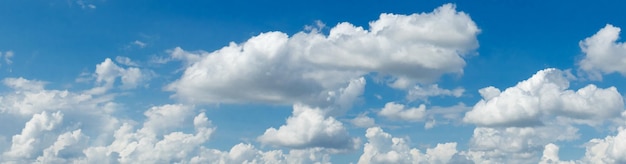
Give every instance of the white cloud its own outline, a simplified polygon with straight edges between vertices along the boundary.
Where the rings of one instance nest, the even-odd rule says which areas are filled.
[[[258,137],[258,141],[264,144],[292,148],[302,148],[317,147],[337,149],[355,149],[359,143],[357,139],[351,138],[341,122],[330,116],[325,116],[324,111],[318,108],[313,108],[299,104],[293,105],[293,116],[288,118],[286,124],[277,129],[275,128],[268,128],[263,135]]]
[[[75,3],[81,7],[83,9],[96,9],[96,6],[93,4],[91,4],[84,1],[86,0],[76,0]]]
[[[96,162],[97,160],[104,159],[118,158],[120,163],[153,163],[161,161],[178,162],[189,161],[201,148],[203,143],[207,142],[215,129],[208,120],[203,112],[193,118],[193,122],[195,134],[184,133],[175,131],[162,135],[155,135],[149,132],[155,128],[159,128],[151,126],[150,121],[144,122],[144,127],[133,132],[133,126],[127,123],[123,124],[114,134],[114,140],[106,146],[95,146],[84,149],[83,151],[86,157],[83,162]],[[146,113],[149,120],[153,121],[160,118],[150,118],[153,114]],[[175,109],[165,109],[173,107],[163,106],[161,110],[177,110]]]
[[[367,128],[371,127],[375,125],[375,120],[372,118],[367,116],[367,113],[364,113],[360,114],[356,117],[355,118],[350,120],[349,122],[355,126],[358,127],[363,128]]]
[[[516,86],[508,88],[502,92],[493,87],[488,87],[480,90],[483,99],[478,102],[471,111],[467,112],[463,121],[481,126],[516,126],[520,127],[542,125],[546,119],[549,120],[555,117],[567,118],[574,122],[582,123],[592,125],[598,125],[610,119],[617,118],[624,109],[624,104],[623,99],[615,87],[610,87],[605,89],[599,88],[592,84],[586,86],[576,91],[568,90],[569,86],[569,81],[564,72],[556,69],[545,69],[538,72],[527,80],[518,83]]]
[[[106,58],[103,62],[97,65],[94,76],[96,77],[96,81],[99,86],[92,89],[89,93],[92,94],[101,94],[113,88],[117,79],[120,78],[121,80],[121,84],[120,88],[125,89],[131,89],[135,88],[144,83],[151,78],[151,72],[146,70],[142,70],[136,67],[132,67],[124,68],[119,66],[113,62],[110,58]],[[126,62],[133,62],[129,60],[131,59],[125,60],[120,58],[119,60]],[[123,63],[126,64],[133,64],[131,63]]]
[[[432,84],[424,87],[417,85],[410,89],[408,91],[406,98],[411,101],[420,100],[428,102],[428,98],[430,97],[437,96],[449,96],[460,97],[465,91],[466,90],[462,88],[458,88],[451,90],[439,88],[440,87],[436,84]]]
[[[148,44],[138,40],[136,40],[132,42],[132,44],[138,46],[140,48],[145,48]]]
[[[82,149],[88,145],[86,141],[90,139],[82,133],[80,129],[71,132],[67,132],[59,135],[57,140],[49,147],[43,150],[43,155],[36,158],[38,163],[66,163],[70,162],[66,159],[74,159],[82,157],[83,155]]]
[[[578,63],[581,69],[591,74],[593,78],[602,79],[601,74],[619,73],[626,77],[626,45],[622,42],[615,42],[618,40],[621,29],[617,27],[607,24],[604,28],[600,29],[596,34],[579,42],[580,47],[585,55],[583,59]]]
[[[11,65],[13,62],[11,58],[13,58],[14,55],[13,51],[8,51],[4,53],[4,58],[5,62],[7,65]]]
[[[394,120],[401,120],[414,122],[419,121],[423,121],[425,116],[426,116],[426,106],[424,105],[423,104],[416,108],[414,107],[410,108],[404,107],[406,106],[402,104],[398,104],[394,102],[389,102],[387,103],[386,103],[382,110],[378,113],[378,115]]]
[[[586,150],[585,157],[581,160],[586,163],[626,163],[626,131],[623,127],[618,129],[618,134],[614,136],[608,136],[604,139],[593,139],[586,143]]]
[[[559,148],[557,145],[550,143],[544,147],[543,155],[540,162],[538,163],[543,164],[573,164],[576,162],[572,161],[561,161],[559,158]]]
[[[476,163],[534,163],[538,162],[542,148],[547,144],[558,141],[570,141],[578,138],[577,128],[567,125],[559,125],[553,124],[549,126],[531,127],[515,127],[499,128],[477,127],[475,130],[470,142],[470,150],[461,153]]]
[[[32,119],[26,123],[24,128],[21,133],[13,136],[12,139],[12,144],[10,149],[2,154],[3,158],[8,161],[24,161],[28,159],[33,157],[36,153],[44,148],[41,142],[42,138],[46,137],[46,131],[50,131],[58,127],[61,123],[63,119],[63,115],[59,112],[51,113],[45,111],[40,114],[33,115]]]
[[[177,48],[171,51],[172,58],[182,60],[186,63],[184,72],[181,78],[167,86],[167,90],[174,91],[177,98],[194,103],[226,103],[255,102],[284,104],[317,102],[325,99],[326,93],[348,85],[352,79],[357,79],[371,72],[375,72],[387,76],[392,80],[390,85],[398,87],[409,86],[417,82],[433,82],[446,73],[462,73],[465,62],[462,57],[479,47],[476,37],[480,30],[466,13],[456,11],[454,5],[447,4],[430,13],[406,15],[382,14],[379,19],[371,22],[369,30],[346,23],[341,23],[331,28],[328,35],[321,34],[315,30],[298,33],[290,37],[283,32],[267,32],[253,37],[241,44],[231,43],[230,45],[209,53],[201,51],[190,52]]]
[[[415,148],[410,148],[408,143],[403,138],[396,138],[385,132],[379,127],[374,127],[367,129],[366,134],[367,142],[364,147],[364,152],[361,156],[358,162],[360,164],[391,163],[449,163],[452,158],[457,152],[456,147],[457,143],[453,142],[449,143],[439,144],[434,148],[428,148],[425,154],[420,152],[421,151]]]

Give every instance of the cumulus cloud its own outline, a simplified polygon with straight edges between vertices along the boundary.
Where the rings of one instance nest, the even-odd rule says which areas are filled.
[[[481,126],[487,126],[491,127],[500,126],[514,126],[521,127],[542,125],[546,120],[550,120],[556,117],[569,119],[573,122],[584,123],[590,125],[597,125],[611,119],[618,117],[624,109],[624,104],[622,96],[615,87],[604,88],[599,88],[592,84],[586,86],[577,90],[568,90],[569,86],[569,81],[565,72],[551,68],[539,71],[530,78],[502,91],[493,87],[484,88],[479,91],[483,97],[474,107],[471,111],[467,112],[463,121]]]
[[[581,41],[579,44],[584,54],[583,59],[578,63],[581,69],[588,72],[593,78],[602,79],[601,74],[619,73],[626,77],[626,45],[622,42],[615,42],[618,40],[621,29],[612,25],[607,24],[604,28],[600,29],[596,34]]]
[[[293,105],[293,116],[288,118],[286,124],[278,128],[268,128],[263,135],[258,137],[258,141],[264,144],[292,148],[300,148],[317,147],[337,149],[356,149],[359,142],[358,140],[350,137],[344,126],[341,122],[330,116],[325,116],[323,110],[317,108],[313,108],[299,104]]]
[[[559,125],[553,124],[549,126],[533,127],[515,127],[497,128],[479,127],[475,128],[473,135],[470,141],[470,150],[461,153],[476,163],[530,163],[539,161],[540,153],[544,146],[550,143],[558,141],[570,141],[578,138],[578,129],[569,125]]]
[[[576,162],[572,161],[561,161],[559,157],[559,148],[557,145],[550,143],[551,144],[547,144],[544,148],[543,154],[541,158],[540,164],[573,164]]]
[[[60,112],[50,113],[45,111],[41,113],[33,115],[32,119],[26,123],[24,128],[21,133],[13,136],[12,139],[12,144],[10,149],[2,154],[4,158],[8,161],[25,161],[28,159],[33,157],[36,153],[44,148],[40,140],[42,138],[46,137],[46,131],[50,131],[58,127],[63,120],[63,116]]]
[[[377,114],[392,120],[401,120],[414,122],[419,121],[423,121],[426,114],[426,106],[422,104],[418,107],[413,107],[409,108],[402,104],[398,104],[394,102],[390,102],[386,103],[382,110]]]
[[[366,134],[367,142],[364,147],[364,151],[359,159],[358,164],[365,164],[388,163],[449,163],[452,158],[458,152],[456,148],[457,143],[453,142],[441,144],[437,144],[437,146],[433,148],[428,148],[425,153],[421,153],[419,149],[409,147],[409,143],[401,138],[396,138],[385,132],[379,127],[374,127],[367,129]]]
[[[593,139],[589,141],[589,142],[585,144],[586,150],[585,157],[581,160],[587,163],[626,163],[626,130],[621,127],[618,131],[617,135],[613,136],[608,136],[603,139]]]
[[[281,32],[268,32],[257,35],[240,44],[231,43],[227,46],[212,52],[197,51],[191,52],[176,48],[170,52],[172,58],[183,60],[185,64],[183,76],[165,88],[175,92],[174,97],[194,103],[230,103],[253,102],[286,104],[315,102],[326,99],[323,95],[349,84],[351,80],[373,72],[388,76],[391,80],[390,85],[399,88],[407,88],[418,82],[424,83],[436,81],[442,74],[454,73],[461,74],[465,65],[464,54],[470,53],[478,47],[476,36],[480,30],[466,13],[456,11],[454,5],[446,4],[429,13],[407,15],[381,14],[378,20],[372,21],[367,29],[344,22],[331,27],[328,36],[315,30],[297,33],[291,37]]]
[[[532,163],[536,162],[547,163],[569,163],[582,161],[560,161],[558,157],[558,146],[550,144],[559,141],[568,141],[578,139],[579,134],[575,124],[584,124],[596,127],[606,122],[622,124],[617,122],[624,119],[620,117],[624,110],[623,98],[615,87],[599,88],[591,84],[577,90],[569,90],[570,73],[556,69],[550,68],[538,72],[530,78],[502,91],[494,87],[487,87],[478,91],[483,98],[463,118],[464,122],[476,124],[477,126],[472,137],[469,150],[459,153],[477,163]],[[604,141],[596,140],[589,143],[599,143],[600,147]],[[543,149],[543,156],[539,155]]]
[[[93,75],[98,86],[89,91],[90,94],[102,94],[109,90],[113,88],[118,78],[121,79],[121,89],[131,89],[135,88],[144,83],[151,78],[151,72],[147,70],[143,70],[139,68],[135,67],[131,67],[125,68],[119,66],[109,58],[106,58],[103,62],[97,65],[94,75]],[[115,59],[125,65],[134,64],[130,59],[122,57]]]

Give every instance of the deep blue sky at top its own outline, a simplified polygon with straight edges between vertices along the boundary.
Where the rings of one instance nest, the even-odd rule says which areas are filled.
[[[75,3],[62,0],[53,0],[46,2],[34,0],[0,2],[0,20],[5,23],[0,28],[0,50],[12,50],[17,53],[12,75],[40,78],[44,80],[55,80],[72,81],[78,73],[76,67],[92,69],[94,63],[102,62],[103,58],[121,55],[140,60],[148,59],[150,55],[164,55],[164,50],[179,46],[189,50],[201,49],[211,51],[223,46],[232,41],[241,42],[252,36],[268,31],[281,31],[292,34],[303,29],[303,25],[312,25],[315,20],[320,20],[331,27],[337,23],[346,21],[358,25],[366,26],[369,21],[376,19],[380,13],[396,13],[405,14],[430,11],[434,8],[450,1],[395,1],[391,2],[371,1],[304,1],[300,2],[288,1],[194,1],[188,0],[176,1],[154,0],[120,1],[85,1],[97,5],[95,10],[83,9]],[[504,82],[503,86],[509,86],[521,79],[510,74],[529,76],[537,70],[544,67],[571,68],[575,59],[571,57],[579,54],[578,41],[592,34],[607,23],[620,27],[626,25],[626,21],[619,16],[624,14],[620,8],[624,2],[618,1],[514,1],[508,0],[494,1],[464,1],[454,2],[459,10],[468,13],[482,30],[479,39],[481,45],[478,51],[479,57],[470,57],[464,79],[483,79],[495,76],[494,82]],[[147,48],[140,51],[123,47],[135,40],[140,40],[149,44]],[[45,68],[51,67],[62,70],[52,75]],[[472,74],[479,69],[481,74]]]

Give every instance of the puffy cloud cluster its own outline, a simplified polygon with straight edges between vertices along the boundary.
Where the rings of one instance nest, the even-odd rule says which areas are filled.
[[[325,116],[323,111],[318,108],[313,108],[299,104],[293,106],[293,116],[287,119],[287,123],[279,128],[268,128],[263,135],[258,137],[258,141],[264,144],[294,148],[318,147],[336,149],[356,149],[360,143],[357,139],[351,138],[342,123],[334,118]]]
[[[615,42],[618,40],[621,29],[612,25],[608,24],[592,36],[580,41],[580,47],[584,54],[584,58],[578,63],[581,69],[591,74],[593,78],[602,79],[602,74],[619,73],[626,77],[626,45],[622,42]]]
[[[586,143],[586,152],[585,156],[582,160],[589,163],[626,163],[626,130],[623,128],[619,128],[617,135],[613,136],[608,136],[603,139],[593,139]]]
[[[569,81],[566,73],[556,69],[546,69],[538,72],[527,80],[520,82],[515,86],[502,91],[493,87],[484,88],[479,91],[484,98],[478,102],[471,111],[468,112],[463,121],[481,126],[496,127],[511,126],[522,127],[543,125],[547,121],[552,120],[556,117],[568,118],[574,121],[595,125],[607,120],[614,118],[619,117],[624,108],[624,102],[622,97],[615,87],[604,88],[599,88],[592,84],[586,86],[576,91],[568,90],[569,86]]]
[[[144,83],[151,78],[152,72],[147,70],[143,70],[137,67],[131,67],[125,68],[118,65],[109,58],[106,58],[104,61],[96,66],[96,69],[94,74],[95,80],[99,87],[94,88],[89,92],[93,94],[102,94],[113,88],[118,78],[121,80],[121,89],[131,89],[135,88]],[[116,60],[124,65],[131,66],[135,66],[136,64],[126,57],[117,57]]]
[[[428,148],[424,154],[418,149],[409,147],[409,143],[403,139],[394,137],[384,131],[379,127],[374,127],[367,129],[366,134],[367,142],[364,147],[364,152],[359,159],[358,164],[390,163],[449,163],[453,157],[458,152],[456,149],[457,143],[453,142],[441,144],[437,144],[437,146],[433,148]]]
[[[515,86],[502,91],[494,87],[483,88],[479,92],[483,98],[464,116],[463,121],[477,125],[470,143],[470,150],[460,153],[477,163],[533,163],[539,161],[543,163],[566,163],[574,161],[560,161],[558,157],[558,146],[550,144],[559,141],[569,141],[578,139],[578,129],[573,125],[580,124],[598,126],[611,121],[618,122],[623,121],[621,114],[624,110],[624,100],[615,87],[599,88],[591,84],[577,90],[569,90],[569,81],[574,78],[567,72],[551,68],[539,71],[529,79],[520,82]],[[591,143],[605,143],[596,140]],[[539,155],[543,149],[543,158]],[[590,149],[588,143],[588,154]]]
[[[477,163],[531,163],[539,161],[540,152],[545,145],[557,141],[570,141],[578,138],[578,129],[574,127],[566,125],[550,125],[552,126],[530,127],[513,127],[499,128],[477,127],[474,131],[473,135],[470,141],[470,150],[463,152],[466,157]]]
[[[424,118],[426,114],[426,106],[424,105],[423,104],[416,108],[415,107],[411,108],[406,108],[405,105],[399,104],[392,102],[388,102],[390,103],[385,104],[384,108],[378,113],[381,116],[394,120],[401,120],[414,122],[417,121],[422,121]]]
[[[45,90],[45,82],[20,78],[8,78],[3,80],[4,85],[14,90],[0,95],[1,107],[0,114],[1,118],[0,123],[15,128],[21,128],[13,125],[22,123],[24,128],[15,130],[4,128],[0,131],[0,162],[27,163],[155,163],[163,162],[178,163],[329,163],[331,152],[325,148],[316,148],[294,149],[285,153],[281,150],[274,150],[262,151],[249,144],[236,144],[229,152],[205,147],[216,128],[211,123],[203,112],[194,116],[196,110],[191,106],[176,104],[169,104],[151,107],[144,112],[145,120],[140,122],[116,117],[116,108],[121,107],[114,102],[114,98],[109,95],[92,95],[67,91],[51,90]],[[330,118],[325,120],[333,125],[341,126],[340,122]]]
[[[186,63],[182,77],[167,86],[168,90],[175,92],[175,97],[192,103],[238,103],[253,102],[287,104],[300,103],[316,105],[326,101],[329,93],[348,84],[353,80],[372,72],[387,76],[391,79],[390,86],[398,88],[408,88],[417,82],[426,83],[432,82],[447,73],[462,73],[465,65],[463,55],[471,52],[479,46],[476,37],[480,30],[466,13],[456,11],[454,5],[446,4],[429,13],[407,15],[381,14],[378,20],[372,21],[367,29],[344,22],[332,27],[328,35],[323,34],[316,30],[297,33],[291,36],[281,32],[268,32],[255,36],[240,44],[231,43],[227,46],[212,52],[197,51],[192,52],[177,48],[171,51],[171,58],[182,60]]]

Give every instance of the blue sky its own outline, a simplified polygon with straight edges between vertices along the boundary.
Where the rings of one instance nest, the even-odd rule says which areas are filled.
[[[626,86],[626,47],[621,39],[620,27],[626,27],[622,1],[572,1],[564,2],[522,1],[392,1],[326,1],[304,2],[282,1],[251,2],[243,1],[176,1],[54,0],[46,1],[0,1],[0,76],[3,84],[0,88],[0,149],[2,162],[32,163],[134,163],[138,161],[153,163],[499,163],[625,163],[626,115],[622,91]]]

